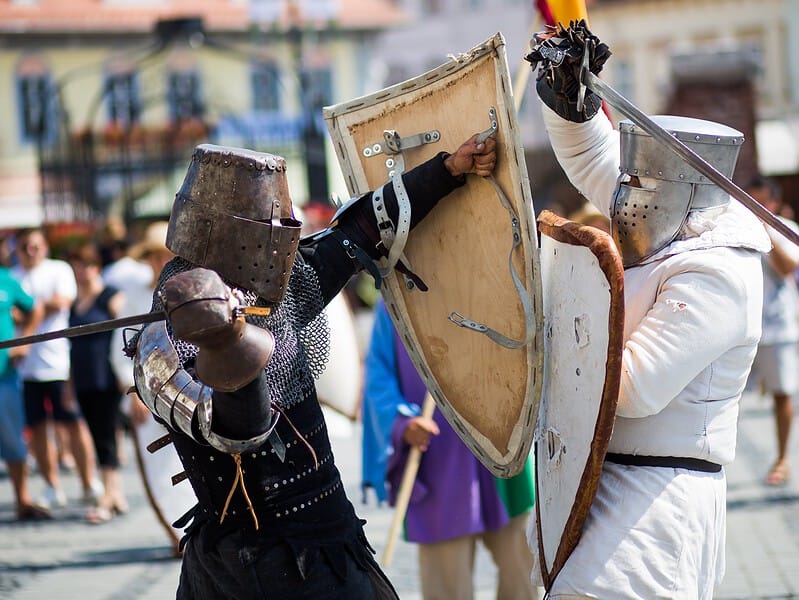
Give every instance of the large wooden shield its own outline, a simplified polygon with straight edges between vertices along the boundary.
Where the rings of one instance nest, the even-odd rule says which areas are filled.
[[[539,218],[541,237],[541,274],[544,293],[544,382],[535,443],[536,489],[536,519],[539,563],[547,590],[576,546],[596,491],[613,426],[620,382],[624,311],[622,262],[612,238],[598,229],[578,224],[544,210]]]
[[[410,286],[394,271],[383,284],[384,297],[409,353],[442,412],[475,455],[496,475],[507,477],[519,472],[529,454],[538,408],[542,359],[538,344],[541,296],[535,273],[537,262],[533,209],[513,102],[503,37],[499,35],[427,73],[371,95],[324,109],[324,114],[352,197],[386,184],[390,171],[404,166],[405,172],[442,151],[453,151],[473,134],[488,129],[492,121],[497,125],[498,164],[493,178],[501,193],[487,179],[469,175],[466,185],[443,199],[419,226],[411,231],[404,251],[412,268],[429,288],[426,292]],[[387,152],[385,131],[395,131],[403,151],[397,156]],[[517,343],[505,348],[488,337],[493,332]]]

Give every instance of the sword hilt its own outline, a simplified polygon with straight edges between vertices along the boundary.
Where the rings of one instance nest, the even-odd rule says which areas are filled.
[[[576,107],[578,113],[582,113],[584,104],[586,88],[585,77],[585,72],[590,72],[589,67],[590,52],[589,45],[591,41],[587,39],[584,48],[578,80],[579,85],[578,90],[577,104]]]

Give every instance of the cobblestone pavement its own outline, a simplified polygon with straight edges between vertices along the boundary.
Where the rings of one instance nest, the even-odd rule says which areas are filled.
[[[123,469],[131,512],[106,524],[92,527],[83,520],[85,509],[78,501],[79,485],[74,475],[64,475],[64,486],[71,500],[67,507],[57,510],[53,521],[32,524],[15,522],[10,483],[0,466],[0,598],[12,600],[161,600],[174,597],[179,573],[179,562],[171,557],[166,538],[150,511],[132,460]],[[799,598],[799,490],[795,481],[781,488],[770,488],[761,483],[774,453],[773,421],[769,401],[749,396],[743,402],[737,459],[728,469],[728,497],[727,576],[717,591],[718,600]],[[367,534],[381,557],[392,515],[390,509],[362,504],[359,488],[360,454],[360,428],[332,414],[330,425],[334,448],[344,481],[358,513],[368,521]],[[421,599],[418,589],[415,546],[400,541],[388,573],[403,600]],[[478,600],[492,599],[495,571],[485,550],[478,552],[475,585]],[[42,483],[35,474],[31,480],[32,492],[37,493]],[[798,460],[796,433],[792,446],[794,462]]]

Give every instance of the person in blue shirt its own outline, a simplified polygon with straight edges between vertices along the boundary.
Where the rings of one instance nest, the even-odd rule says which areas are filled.
[[[29,494],[27,484],[27,445],[24,437],[25,417],[21,385],[14,363],[26,354],[28,346],[19,346],[14,348],[0,350],[0,457],[6,462],[9,475],[15,494],[17,517],[21,520],[42,519],[51,517],[49,512],[33,502]],[[0,339],[9,339],[15,337],[16,327],[15,318],[20,319],[22,328],[20,335],[32,335],[43,316],[43,310],[9,273],[8,260],[7,240],[0,240],[0,325]]]

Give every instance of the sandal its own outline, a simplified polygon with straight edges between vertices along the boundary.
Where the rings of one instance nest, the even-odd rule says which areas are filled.
[[[115,517],[127,513],[128,509],[127,504],[116,502],[109,507],[104,504],[99,503],[88,510],[86,518],[89,523],[94,524],[102,524],[111,520]]]
[[[99,505],[90,508],[87,513],[87,521],[92,524],[103,524],[113,519],[115,515],[115,511],[104,506]]]
[[[785,485],[789,479],[789,469],[787,465],[783,463],[777,463],[772,467],[767,476],[765,481],[767,485],[776,486]]]
[[[35,521],[48,520],[52,518],[51,513],[45,508],[32,504],[27,504],[20,506],[17,510],[17,519],[21,521]]]

